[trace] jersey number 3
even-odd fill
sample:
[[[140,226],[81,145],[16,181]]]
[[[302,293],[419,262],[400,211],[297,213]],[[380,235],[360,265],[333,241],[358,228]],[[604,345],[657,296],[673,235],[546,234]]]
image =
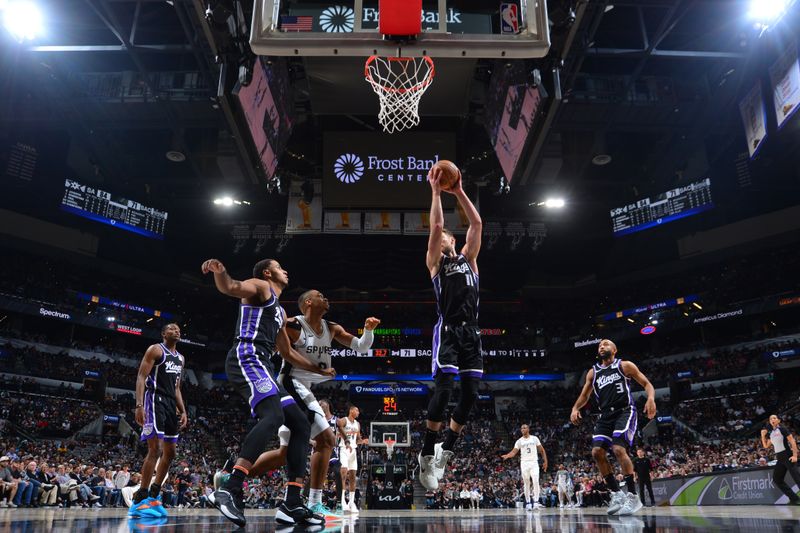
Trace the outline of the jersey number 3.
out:
[[[622,382],[620,381],[616,383],[616,385],[617,393],[622,394],[624,393],[624,387]]]

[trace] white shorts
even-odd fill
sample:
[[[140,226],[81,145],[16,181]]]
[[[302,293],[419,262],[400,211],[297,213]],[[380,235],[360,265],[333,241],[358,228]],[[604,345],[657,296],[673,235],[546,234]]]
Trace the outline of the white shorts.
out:
[[[280,373],[278,380],[292,397],[301,400],[307,410],[314,413],[313,423],[312,421],[310,435],[312,439],[317,437],[321,433],[330,428],[330,425],[325,417],[322,409],[311,390],[299,380],[295,378],[288,378],[284,375]],[[288,446],[291,434],[288,427],[282,425],[279,429],[278,434],[281,447]]]
[[[562,484],[558,484],[557,489],[559,493],[567,493],[569,492],[568,487],[568,485]]]
[[[539,474],[539,467],[538,463],[528,462],[526,463],[521,463],[521,472],[523,479],[534,479],[538,484]]]
[[[346,447],[340,445],[339,451],[339,455],[341,468],[344,468],[348,470],[352,470],[356,471],[358,469],[357,454],[357,448],[351,447],[349,453]]]

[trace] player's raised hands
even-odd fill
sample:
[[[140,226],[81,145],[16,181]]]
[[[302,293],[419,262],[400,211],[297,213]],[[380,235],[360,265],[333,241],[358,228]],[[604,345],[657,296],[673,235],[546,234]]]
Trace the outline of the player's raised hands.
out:
[[[440,178],[441,179],[442,172],[439,168],[434,166],[429,172],[427,177],[432,189],[436,193],[441,193],[442,190]]]
[[[374,317],[370,317],[366,319],[364,328],[371,331],[373,330],[381,323],[380,319]]]
[[[222,262],[216,259],[209,259],[202,263],[201,269],[203,274],[211,273],[218,274],[222,273],[226,271],[225,267]]]

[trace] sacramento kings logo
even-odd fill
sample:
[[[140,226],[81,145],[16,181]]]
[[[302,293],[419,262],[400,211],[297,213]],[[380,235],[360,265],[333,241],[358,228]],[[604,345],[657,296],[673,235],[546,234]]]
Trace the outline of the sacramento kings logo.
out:
[[[354,10],[349,7],[338,5],[324,9],[319,18],[319,22],[321,27],[324,32],[334,33],[347,32],[352,32],[354,28]]]
[[[343,154],[334,162],[334,172],[338,180],[343,183],[351,184],[360,180],[364,172],[364,164],[360,157],[354,154]]]
[[[149,435],[153,432],[154,428],[152,422],[148,422],[143,426],[143,430],[142,431],[143,435]]]
[[[258,392],[263,393],[267,393],[272,390],[273,386],[271,379],[267,378],[261,378],[255,382],[255,387]]]

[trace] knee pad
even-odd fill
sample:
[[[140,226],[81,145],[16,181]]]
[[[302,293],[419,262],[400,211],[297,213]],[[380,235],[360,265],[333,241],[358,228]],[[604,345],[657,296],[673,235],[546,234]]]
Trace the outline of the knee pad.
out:
[[[435,389],[428,406],[428,412],[427,419],[435,422],[443,422],[445,411],[454,387],[454,374],[439,372],[435,378]]]
[[[479,381],[474,377],[461,376],[461,393],[459,401],[452,415],[453,421],[460,425],[465,424],[471,411],[477,400]]]

